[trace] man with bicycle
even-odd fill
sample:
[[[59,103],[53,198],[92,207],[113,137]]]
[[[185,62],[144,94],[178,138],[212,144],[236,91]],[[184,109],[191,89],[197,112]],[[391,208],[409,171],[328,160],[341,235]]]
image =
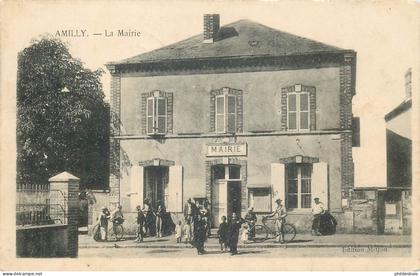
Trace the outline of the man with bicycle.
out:
[[[276,229],[280,235],[278,235],[278,242],[283,243],[284,243],[284,237],[283,226],[285,222],[285,218],[287,215],[285,207],[281,204],[282,200],[281,199],[277,199],[275,202],[277,206],[276,205],[276,210],[271,214],[267,216],[263,217],[263,219],[274,217],[275,221]]]

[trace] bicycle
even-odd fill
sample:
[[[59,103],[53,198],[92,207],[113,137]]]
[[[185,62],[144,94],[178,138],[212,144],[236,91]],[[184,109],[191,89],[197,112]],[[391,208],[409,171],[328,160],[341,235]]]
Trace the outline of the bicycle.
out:
[[[110,236],[110,237],[114,236],[116,241],[118,241],[122,239],[124,235],[124,229],[122,225],[124,221],[124,219],[122,219],[118,221],[120,222],[113,222],[108,224],[108,232]],[[98,235],[97,233],[100,233],[99,227],[99,223],[95,225],[93,229],[93,237],[95,241],[99,241],[101,239],[100,234]]]
[[[279,231],[279,233],[275,230],[271,229],[266,223],[267,220],[277,220],[275,219],[271,219],[263,218],[262,220],[262,224],[255,224],[255,225],[251,227],[249,231],[252,231],[252,229],[255,229],[255,236],[253,237],[254,241],[259,240],[260,240],[264,241],[268,239],[276,238],[281,234]],[[293,224],[285,222],[284,222],[282,227],[282,231],[284,236],[284,243],[286,243],[290,242],[295,238],[296,234],[296,229]]]

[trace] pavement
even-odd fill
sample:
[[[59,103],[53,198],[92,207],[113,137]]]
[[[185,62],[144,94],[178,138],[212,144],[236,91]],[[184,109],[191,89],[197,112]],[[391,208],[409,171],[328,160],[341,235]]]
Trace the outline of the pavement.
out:
[[[309,234],[297,234],[294,240],[286,244],[277,243],[272,239],[243,243],[238,243],[238,248],[319,248],[323,247],[336,248],[356,248],[361,247],[365,248],[369,247],[376,248],[411,248],[411,236],[407,235],[381,235],[359,234],[337,234],[329,236],[313,236]],[[143,242],[137,244],[134,240],[135,236],[125,236],[123,240],[116,241],[112,238],[105,242],[97,242],[93,240],[92,236],[85,234],[79,234],[79,249],[88,248],[164,248],[174,249],[192,248],[191,244],[183,243],[177,243],[174,235],[160,238],[150,237],[145,238]],[[212,236],[205,243],[205,248],[219,248],[218,237]]]

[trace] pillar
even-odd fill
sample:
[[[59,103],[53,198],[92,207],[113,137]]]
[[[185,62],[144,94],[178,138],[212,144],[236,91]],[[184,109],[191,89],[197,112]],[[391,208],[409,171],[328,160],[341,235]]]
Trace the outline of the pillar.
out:
[[[79,208],[79,201],[78,197],[79,189],[79,178],[67,172],[63,172],[59,174],[54,176],[49,179],[50,185],[50,198],[57,198],[56,191],[61,191],[62,195],[60,199],[60,203],[63,207],[65,211],[65,219],[64,221],[67,225],[67,254],[65,254],[69,257],[77,257],[78,251],[78,230]]]

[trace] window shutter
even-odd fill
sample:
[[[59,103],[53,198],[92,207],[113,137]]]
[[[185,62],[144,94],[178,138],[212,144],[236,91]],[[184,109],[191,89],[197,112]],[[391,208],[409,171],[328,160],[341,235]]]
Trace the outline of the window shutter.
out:
[[[226,120],[227,132],[231,133],[235,133],[236,131],[236,96],[232,95],[227,95],[226,106],[227,116]]]
[[[324,162],[319,162],[321,163],[314,163],[313,165],[312,182],[313,199],[317,197],[319,198],[322,203],[323,203],[325,208],[328,208],[328,164]]]
[[[155,115],[155,99],[152,97],[148,98],[147,97],[146,112],[146,133],[149,135],[154,134],[155,126],[154,113]]]
[[[298,122],[297,119],[297,95],[295,94],[289,94],[288,97],[288,120],[288,129],[295,130],[298,128],[297,123]]]
[[[167,107],[166,98],[160,97],[156,99],[156,118],[155,129],[155,133],[160,134],[166,134],[167,122]]]
[[[166,126],[167,124],[166,131],[168,133],[173,133],[173,94],[172,92],[168,92],[169,93],[166,93],[167,111],[167,119]]]
[[[170,166],[169,169],[168,195],[167,211],[171,212],[182,212],[183,181],[183,167],[181,166]]]
[[[225,96],[223,95],[219,95],[217,96],[216,97],[216,121],[216,132],[221,133],[221,132],[225,132]]]
[[[355,147],[360,147],[360,118],[358,117],[353,117],[352,122],[352,128],[353,132],[352,139],[352,146]]]
[[[143,208],[143,193],[144,171],[144,167],[140,166],[133,166],[131,167],[130,176],[130,204],[131,210],[135,210],[135,209],[137,205],[141,205]]]
[[[243,92],[240,90],[238,90],[236,94],[237,109],[236,112],[236,132],[240,133],[243,132]]]
[[[271,208],[273,212],[276,207],[275,200],[277,199],[281,199],[284,206],[285,198],[285,165],[280,163],[272,163],[271,166],[271,186],[272,192],[271,190],[272,201]]]

